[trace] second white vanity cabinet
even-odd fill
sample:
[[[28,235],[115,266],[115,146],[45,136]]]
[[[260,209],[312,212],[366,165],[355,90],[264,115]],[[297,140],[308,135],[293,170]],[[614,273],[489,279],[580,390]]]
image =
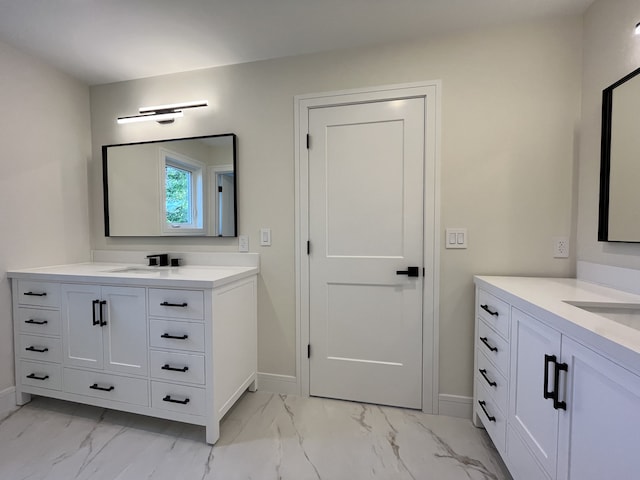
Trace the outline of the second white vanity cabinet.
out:
[[[185,267],[151,270],[110,264],[78,264],[7,272],[12,281],[16,370],[16,395],[18,404],[27,403],[32,394],[47,396],[206,426],[206,442],[215,443],[219,436],[219,421],[245,391],[257,389],[257,267]]]
[[[476,321],[476,380],[474,390],[474,423],[485,426],[515,480],[600,480],[604,478],[628,479],[637,478],[637,447],[640,429],[640,352],[632,352],[601,336],[597,331],[615,334],[620,329],[588,314],[581,320],[582,313],[561,300],[588,301],[600,287],[576,288],[576,280],[540,279],[511,279],[507,277],[476,277],[477,290]],[[486,298],[494,298],[510,307],[510,325],[507,345],[510,351],[509,373],[507,377],[491,377],[487,380],[480,373],[486,363],[486,349],[478,339],[486,330],[486,315],[481,306]],[[496,399],[492,407],[497,414],[485,411],[479,403],[485,397],[497,399],[494,378],[499,386],[505,380],[508,384],[508,408],[506,412],[500,410]],[[640,339],[634,330],[624,329],[619,332]],[[552,312],[555,304],[548,299],[555,296],[563,302]],[[553,295],[534,293],[556,289]],[[620,302],[633,300],[625,294]],[[507,429],[504,441],[500,427]],[[504,415],[504,425],[499,424]]]

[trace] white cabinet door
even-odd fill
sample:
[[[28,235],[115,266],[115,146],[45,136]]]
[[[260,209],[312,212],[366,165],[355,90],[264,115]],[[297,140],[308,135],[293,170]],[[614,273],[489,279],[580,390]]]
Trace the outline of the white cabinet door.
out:
[[[63,325],[63,364],[70,366],[96,368],[103,369],[103,360],[102,333],[99,321],[100,300],[101,290],[99,286],[79,284],[62,284],[61,289],[61,314]]]
[[[147,350],[147,328],[145,302],[145,289],[128,287],[101,287],[101,300],[107,303],[103,303],[103,323],[104,369],[108,371],[145,375],[148,369]]]
[[[554,389],[553,364],[545,360],[552,355],[559,363],[561,350],[561,334],[555,330],[546,326],[534,318],[514,308],[512,314],[510,397],[509,418],[511,426],[516,431],[551,478],[555,478],[557,455],[558,421],[558,410],[554,408],[553,400],[544,398],[545,385],[550,392]],[[547,386],[545,383],[545,368],[548,372]]]
[[[103,287],[91,285],[62,284],[62,291],[63,346],[64,350],[63,363],[68,366],[84,367],[144,375],[148,372],[147,349],[147,336],[145,294],[145,288],[115,287]]]
[[[562,343],[563,361],[568,364],[566,401],[568,410],[560,415],[558,480],[638,479],[638,442],[640,438],[640,377],[634,374],[573,340],[563,337]]]

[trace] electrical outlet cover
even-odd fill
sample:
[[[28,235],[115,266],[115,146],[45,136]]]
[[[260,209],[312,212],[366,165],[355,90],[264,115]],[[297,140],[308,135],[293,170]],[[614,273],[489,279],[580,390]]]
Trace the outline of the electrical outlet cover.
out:
[[[569,258],[569,239],[566,237],[553,237],[554,253],[554,258]]]

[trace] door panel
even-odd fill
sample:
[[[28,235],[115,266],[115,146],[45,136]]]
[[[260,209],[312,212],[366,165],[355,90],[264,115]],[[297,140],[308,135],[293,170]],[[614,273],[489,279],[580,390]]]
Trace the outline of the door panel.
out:
[[[424,98],[409,99],[309,109],[309,128],[311,139],[309,154],[309,235],[312,245],[309,267],[310,275],[310,335],[312,351],[310,362],[310,394],[314,395],[415,408],[422,408],[422,276],[410,277],[396,274],[410,266],[423,267]]]
[[[556,470],[558,426],[558,410],[554,409],[552,400],[544,398],[543,392],[545,365],[545,355],[555,355],[559,362],[561,350],[561,334],[532,317],[514,308],[512,312],[512,342],[510,394],[510,424],[520,435],[549,475],[553,477]],[[549,366],[549,389],[557,388],[553,384],[552,368]]]
[[[147,336],[145,301],[145,289],[128,287],[102,287],[102,298],[106,301],[105,310],[107,324],[103,326],[104,342],[105,370],[143,375],[147,373],[148,364],[147,357]]]
[[[566,397],[567,411],[560,414],[558,480],[588,480],[637,478],[637,456],[640,427],[640,377],[567,337],[563,337],[562,344],[563,361],[568,364]]]
[[[86,285],[62,284],[61,289],[62,299],[61,303],[63,327],[63,344],[64,352],[63,361],[65,365],[70,365],[93,368],[103,368],[102,341],[102,330],[99,324],[94,325],[94,320],[99,318],[98,308],[93,302],[100,299],[100,286]]]

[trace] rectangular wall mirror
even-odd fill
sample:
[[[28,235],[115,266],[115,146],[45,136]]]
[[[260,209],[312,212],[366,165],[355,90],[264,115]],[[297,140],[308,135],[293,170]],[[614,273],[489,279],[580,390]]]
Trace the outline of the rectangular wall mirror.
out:
[[[196,137],[102,146],[105,236],[212,236],[233,237],[237,236],[237,150],[235,133]]]
[[[640,68],[603,90],[600,193],[598,240],[613,242],[640,242],[640,189],[637,182],[640,177],[640,126],[638,122],[640,111]]]

